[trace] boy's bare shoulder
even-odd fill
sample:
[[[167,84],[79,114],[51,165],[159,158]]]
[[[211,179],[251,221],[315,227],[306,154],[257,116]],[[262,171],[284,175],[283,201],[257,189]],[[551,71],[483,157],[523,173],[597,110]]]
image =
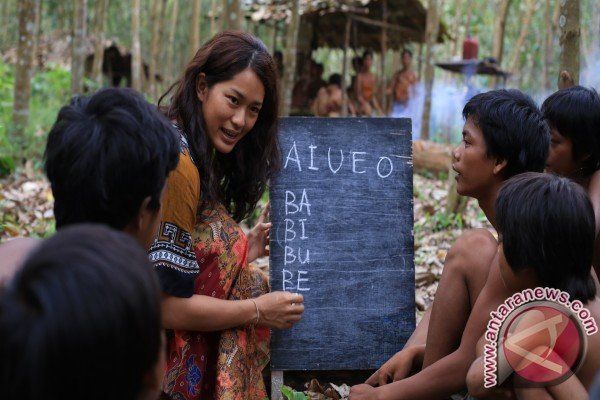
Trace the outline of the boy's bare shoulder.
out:
[[[17,238],[6,242],[6,243],[0,245],[0,287],[4,286],[9,279],[15,274],[19,266],[24,262],[26,257],[31,251],[40,241],[32,238]]]
[[[448,252],[448,257],[459,257],[468,260],[489,262],[491,257],[497,252],[498,244],[497,240],[489,230],[482,228],[467,230],[459,236]]]

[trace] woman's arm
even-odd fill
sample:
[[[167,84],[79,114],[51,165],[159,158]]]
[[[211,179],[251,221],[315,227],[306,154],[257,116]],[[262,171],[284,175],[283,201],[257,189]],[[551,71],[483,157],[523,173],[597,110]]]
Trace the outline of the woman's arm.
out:
[[[288,292],[272,292],[251,300],[224,300],[202,295],[194,295],[188,298],[182,298],[163,294],[162,307],[162,318],[164,328],[177,330],[200,331],[216,331],[254,323],[257,319],[257,306],[259,311],[258,325],[279,329],[288,329],[296,322],[300,320],[304,308],[302,295]]]

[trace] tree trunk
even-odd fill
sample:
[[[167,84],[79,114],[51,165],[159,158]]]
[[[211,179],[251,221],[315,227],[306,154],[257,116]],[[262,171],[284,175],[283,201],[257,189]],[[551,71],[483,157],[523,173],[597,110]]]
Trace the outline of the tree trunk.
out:
[[[104,33],[107,19],[109,4],[109,0],[97,0],[95,14],[94,40],[95,40],[93,65],[92,68],[92,79],[100,86],[102,86],[103,82],[102,68],[104,52]]]
[[[457,56],[460,48],[462,47],[461,45],[460,24],[462,17],[463,13],[462,12],[462,0],[455,0],[455,12],[453,24],[452,33],[454,36],[454,40],[452,41],[451,56]]]
[[[217,14],[217,6],[218,8],[217,0],[211,0],[211,8],[210,27],[210,31],[211,37],[215,35],[217,32],[217,26],[216,22]]]
[[[200,28],[201,20],[200,22],[201,6],[201,0],[193,0],[192,17],[191,25],[192,24],[190,43],[189,57],[192,58],[195,54],[199,47],[200,43]]]
[[[551,5],[551,0],[545,0],[544,21],[545,21],[544,30],[543,48],[542,71],[542,90],[549,91],[550,87],[549,72],[552,59],[552,41],[553,37]]]
[[[286,116],[290,115],[292,97],[292,93],[296,68],[297,43],[300,21],[300,0],[293,0],[291,9],[292,13],[291,20],[287,27],[286,38],[286,43],[284,53],[284,70],[281,115]]]
[[[493,36],[492,45],[492,57],[496,59],[498,66],[502,66],[505,30],[506,22],[510,6],[511,0],[496,0]],[[497,86],[498,78],[494,76],[491,81],[493,87]]]
[[[536,8],[536,0],[526,0],[526,11],[521,22],[521,30],[518,38],[513,48],[513,51],[509,60],[509,70],[514,73],[518,72],[517,71],[519,56],[527,35],[528,34],[532,16]]]
[[[157,76],[158,70],[159,44],[162,18],[161,17],[164,0],[153,0],[150,19],[151,23],[151,42],[150,46],[151,52],[148,71],[149,79],[149,92],[153,99],[156,99],[157,89],[156,74]]]
[[[566,88],[578,84],[579,80],[580,60],[580,0],[561,0],[559,23],[561,29],[560,44],[561,48],[558,85],[559,89]]]
[[[43,0],[39,0],[37,6],[35,17],[34,40],[33,48],[31,53],[32,59],[32,65],[33,69],[32,73],[38,67],[43,67],[39,61],[40,60],[39,53],[39,46],[41,35],[41,24],[42,14]]]
[[[169,36],[167,44],[167,64],[165,78],[171,81],[174,79],[175,75],[173,68],[174,62],[174,49],[176,45],[175,41],[176,35],[176,29],[178,17],[179,9],[179,0],[173,0],[172,8],[171,12]]]
[[[505,29],[508,12],[510,6],[511,0],[497,0],[496,5],[493,36],[492,52],[492,56],[496,59],[499,65],[501,65],[503,54],[504,43]]]
[[[30,84],[32,61],[31,53],[33,46],[33,40],[35,25],[35,14],[40,0],[20,0],[18,3],[19,35],[17,51],[17,59],[15,71],[13,115],[13,125],[9,136],[14,152],[21,156],[26,146],[25,130],[28,122],[29,114]]]
[[[346,17],[345,36],[344,35],[345,44],[343,50],[342,80],[342,112],[341,117],[348,117],[348,94],[346,89],[349,81],[348,77],[349,71],[349,54],[348,54],[350,39],[350,35],[352,20],[348,17]]]
[[[132,80],[131,84],[133,89],[139,92],[142,92],[142,64],[141,57],[140,34],[140,0],[132,0],[131,26],[132,44],[132,55],[131,60]]]
[[[387,48],[388,36],[387,29],[384,25],[381,30],[381,61],[380,59],[381,64],[380,68],[381,68],[380,82],[381,92],[380,103],[385,115],[387,115],[387,100],[386,89],[387,85],[386,78],[385,67]],[[388,7],[387,0],[382,0],[382,22],[387,24],[388,20]]]
[[[439,18],[438,5],[441,10],[441,0],[438,4],[438,0],[429,0],[427,13],[426,38],[426,45],[424,82],[425,90],[421,129],[421,139],[425,140],[429,139],[429,131],[431,108],[432,90],[434,77],[433,56],[433,48],[437,41],[439,26]]]
[[[83,93],[84,87],[84,74],[85,52],[84,40],[86,36],[87,20],[87,0],[75,0],[74,4],[72,45],[71,50],[71,55],[72,93],[75,95]]]
[[[223,0],[223,8],[222,17],[223,29],[236,30],[240,30],[242,26],[242,19],[241,0]]]

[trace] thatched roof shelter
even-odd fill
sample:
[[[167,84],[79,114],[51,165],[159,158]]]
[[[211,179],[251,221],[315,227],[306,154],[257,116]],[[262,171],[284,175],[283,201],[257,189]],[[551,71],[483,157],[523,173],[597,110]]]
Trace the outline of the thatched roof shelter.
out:
[[[354,24],[351,30],[350,46],[354,48],[368,48],[377,52],[381,51],[381,32],[383,28],[387,28],[387,48],[396,50],[404,48],[407,42],[424,42],[427,12],[419,0],[372,0],[366,6],[354,8],[346,7],[340,7],[310,12],[302,15],[301,23],[311,24],[315,33],[315,41],[313,48],[323,47],[344,48],[344,29],[348,16]],[[445,26],[440,23],[440,33],[437,40],[442,42],[447,35]],[[383,14],[384,6],[383,1],[387,2],[387,16],[385,23]]]
[[[345,31],[348,18],[352,21],[351,37],[349,43],[351,48],[368,48],[377,52],[381,51],[382,39],[382,29],[386,28],[386,48],[396,50],[404,48],[407,42],[424,42],[425,38],[426,18],[427,11],[419,0],[340,0],[316,1],[306,0],[301,2],[301,23],[300,31],[311,35],[310,42],[311,50],[321,47],[340,48],[345,48]],[[289,9],[287,1],[276,1],[266,4],[258,4],[254,6],[251,18],[255,21],[266,23],[290,19]],[[442,42],[448,35],[446,27],[440,22],[438,41]],[[388,11],[384,19],[384,9]]]

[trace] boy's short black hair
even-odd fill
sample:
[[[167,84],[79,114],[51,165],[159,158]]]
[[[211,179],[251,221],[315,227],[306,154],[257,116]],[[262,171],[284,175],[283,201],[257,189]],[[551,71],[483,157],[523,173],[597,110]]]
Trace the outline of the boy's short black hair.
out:
[[[180,140],[172,124],[138,93],[129,89],[110,88],[101,90],[89,97],[76,97],[59,111],[58,117],[49,134],[45,155],[45,170],[50,182],[55,201],[54,210],[57,227],[75,223],[90,222],[103,223],[120,230],[133,220],[137,214],[144,198],[151,196],[150,209],[159,210],[161,192],[169,172],[175,168],[179,158]]]
[[[546,99],[543,103],[541,109],[551,128],[556,129],[559,134],[571,140],[574,159],[588,156],[583,162],[584,173],[591,174],[600,168],[600,98],[595,89],[575,86],[557,91]]]
[[[341,75],[338,73],[334,73],[330,75],[328,82],[328,84],[332,85],[336,85],[340,87],[341,87],[342,79]]]
[[[570,294],[571,298],[585,302],[594,298],[596,291],[594,282],[591,275],[592,259],[595,236],[595,221],[593,208],[585,191],[577,184],[566,178],[554,175],[530,172],[518,175],[506,181],[500,191],[495,204],[496,221],[506,259],[511,268],[516,271],[526,268],[533,268],[540,282],[544,286],[560,289]]]
[[[0,295],[0,399],[119,399],[128,400],[138,398],[143,389],[145,375],[151,373],[158,360],[161,347],[160,290],[146,253],[131,236],[100,225],[80,225],[64,228],[54,236],[44,241],[29,255],[21,269]]]
[[[406,54],[410,55],[412,58],[413,54],[412,51],[409,49],[406,48],[402,50],[402,54],[401,55],[402,57]]]
[[[463,116],[465,120],[470,117],[482,132],[487,146],[487,156],[492,157],[498,157],[507,161],[507,165],[502,172],[505,179],[520,173],[531,171],[541,172],[545,166],[550,144],[550,133],[549,128],[541,112],[533,100],[527,95],[518,90],[508,90],[500,89],[475,95],[468,101],[463,110]]]

